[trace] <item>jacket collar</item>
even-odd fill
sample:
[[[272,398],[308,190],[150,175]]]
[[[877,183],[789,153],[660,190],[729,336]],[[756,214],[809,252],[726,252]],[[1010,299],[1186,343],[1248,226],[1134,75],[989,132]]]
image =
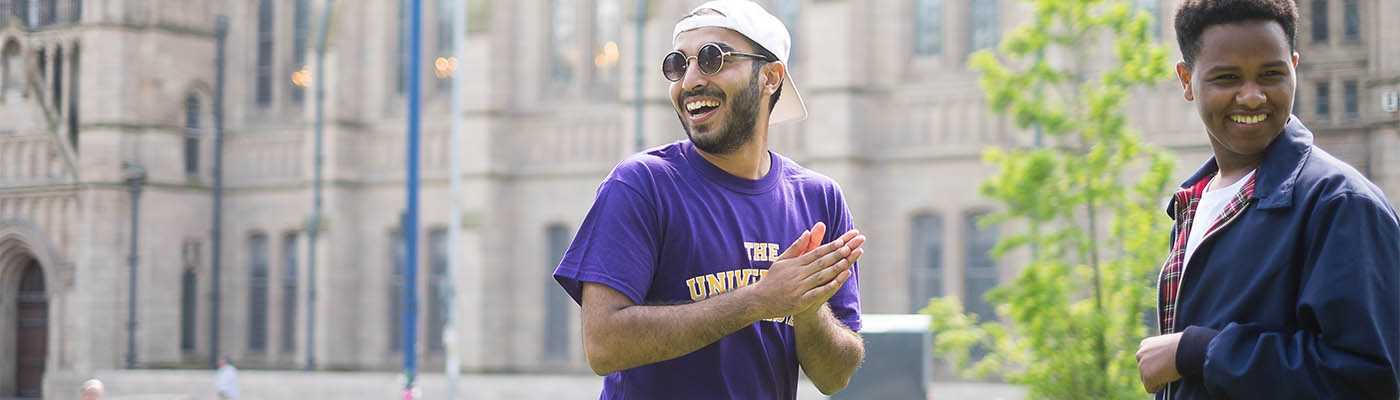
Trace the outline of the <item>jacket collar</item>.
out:
[[[1300,121],[1296,116],[1291,116],[1283,130],[1270,144],[1266,149],[1266,154],[1262,163],[1256,171],[1256,187],[1251,198],[1257,201],[1257,207],[1261,209],[1269,209],[1290,207],[1293,199],[1292,192],[1304,161],[1310,153],[1313,143],[1313,135]],[[1179,186],[1183,189],[1190,188],[1200,181],[1216,174],[1218,167],[1213,156],[1189,178]],[[1174,197],[1165,210],[1170,214],[1175,202]]]

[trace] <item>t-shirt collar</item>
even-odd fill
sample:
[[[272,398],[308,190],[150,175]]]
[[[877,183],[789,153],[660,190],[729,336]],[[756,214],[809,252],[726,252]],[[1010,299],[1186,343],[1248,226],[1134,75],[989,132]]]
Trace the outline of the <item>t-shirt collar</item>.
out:
[[[771,162],[770,170],[764,176],[757,179],[749,179],[735,176],[713,164],[698,153],[693,143],[687,140],[682,142],[685,150],[685,159],[702,177],[734,191],[749,194],[760,194],[768,191],[779,181],[783,168],[781,157],[777,157],[771,150],[767,152]]]

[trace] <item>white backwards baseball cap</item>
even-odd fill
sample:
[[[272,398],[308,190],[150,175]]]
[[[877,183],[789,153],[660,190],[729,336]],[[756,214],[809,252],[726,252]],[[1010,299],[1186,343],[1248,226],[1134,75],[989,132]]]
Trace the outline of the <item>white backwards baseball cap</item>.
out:
[[[673,48],[677,36],[682,32],[705,27],[720,27],[733,30],[748,38],[776,56],[785,67],[785,75],[780,97],[770,114],[769,125],[773,126],[788,122],[800,121],[806,118],[807,111],[795,85],[787,64],[790,55],[791,39],[786,27],[780,20],[765,10],[760,5],[748,0],[711,0],[691,10],[691,15],[679,21],[674,28],[673,39]],[[716,13],[694,14],[703,9],[711,9]]]

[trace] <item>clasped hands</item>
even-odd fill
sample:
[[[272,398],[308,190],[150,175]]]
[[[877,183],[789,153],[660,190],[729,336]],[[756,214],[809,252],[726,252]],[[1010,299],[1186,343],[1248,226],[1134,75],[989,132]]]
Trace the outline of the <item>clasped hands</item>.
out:
[[[763,278],[751,286],[761,300],[756,304],[758,317],[762,319],[790,316],[801,318],[818,310],[821,304],[830,299],[853,273],[850,268],[863,253],[864,236],[854,229],[847,232],[837,239],[825,244],[820,243],[826,232],[826,224],[819,222],[802,234],[774,261]]]

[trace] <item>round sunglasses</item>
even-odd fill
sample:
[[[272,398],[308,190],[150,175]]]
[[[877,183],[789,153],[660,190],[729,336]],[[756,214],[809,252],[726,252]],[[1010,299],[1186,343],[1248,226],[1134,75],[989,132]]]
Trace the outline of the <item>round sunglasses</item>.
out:
[[[724,60],[726,56],[739,56],[755,58],[771,61],[768,57],[758,54],[730,51],[726,51],[717,43],[703,44],[695,56],[687,56],[679,50],[672,51],[663,58],[662,71],[668,81],[676,82],[683,78],[688,68],[691,59],[695,59],[697,65],[702,73],[706,75],[712,75],[717,73],[724,67]]]

